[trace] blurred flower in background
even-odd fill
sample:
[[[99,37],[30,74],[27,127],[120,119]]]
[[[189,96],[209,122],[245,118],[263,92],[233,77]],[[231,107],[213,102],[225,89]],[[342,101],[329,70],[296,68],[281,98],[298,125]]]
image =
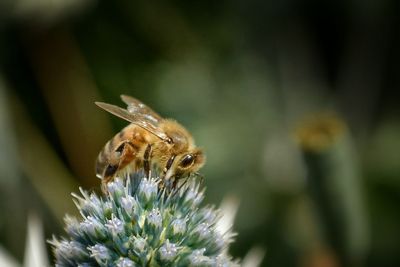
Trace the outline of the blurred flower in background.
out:
[[[220,203],[225,195],[241,200],[233,229],[240,234],[228,253],[244,261],[267,266],[400,266],[400,253],[398,204],[400,200],[400,167],[398,153],[400,149],[399,91],[399,6],[396,0],[375,2],[315,1],[205,1],[199,2],[95,1],[3,0],[0,4],[0,206],[0,245],[16,262],[23,263],[27,231],[27,214],[35,212],[42,221],[46,240],[54,233],[61,236],[64,214],[78,215],[70,199],[70,192],[77,192],[79,186],[90,191],[99,191],[99,181],[94,174],[94,161],[103,144],[127,123],[97,110],[94,100],[118,104],[120,94],[132,95],[146,103],[164,116],[176,119],[187,127],[206,152],[208,161],[203,170],[207,188],[206,203]],[[250,255],[262,255],[265,250],[265,255],[252,260]]]

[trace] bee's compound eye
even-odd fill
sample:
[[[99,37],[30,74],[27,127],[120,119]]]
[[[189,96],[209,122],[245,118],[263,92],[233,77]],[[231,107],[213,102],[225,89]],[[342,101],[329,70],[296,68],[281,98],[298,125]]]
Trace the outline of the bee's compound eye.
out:
[[[192,165],[194,161],[194,159],[195,159],[193,155],[189,154],[188,154],[184,156],[180,163],[180,166],[184,168],[186,168]]]

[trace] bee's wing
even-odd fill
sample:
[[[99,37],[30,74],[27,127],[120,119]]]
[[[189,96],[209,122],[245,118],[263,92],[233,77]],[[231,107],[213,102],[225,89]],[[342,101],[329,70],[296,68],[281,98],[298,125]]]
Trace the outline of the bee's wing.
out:
[[[156,124],[162,120],[162,117],[157,113],[149,107],[137,99],[133,97],[125,95],[121,95],[121,97],[122,101],[126,103],[128,106],[127,105],[127,109],[130,113],[139,114],[140,114],[145,117],[150,121]]]
[[[169,137],[162,131],[157,127],[157,123],[155,123],[143,115],[145,114],[137,113],[132,113],[125,109],[123,109],[117,106],[101,102],[95,102],[96,105],[105,110],[116,116],[128,121],[143,128],[151,133],[152,133],[161,139],[167,141],[169,140]]]

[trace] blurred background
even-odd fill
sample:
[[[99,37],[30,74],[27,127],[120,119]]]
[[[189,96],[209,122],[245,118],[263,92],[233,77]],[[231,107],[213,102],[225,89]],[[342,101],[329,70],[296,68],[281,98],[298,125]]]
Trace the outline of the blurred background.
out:
[[[121,105],[119,94],[133,95],[164,116],[177,119],[191,131],[198,145],[205,149],[208,161],[202,171],[205,176],[206,202],[218,205],[224,197],[233,197],[241,203],[233,226],[238,235],[229,252],[236,258],[242,258],[253,246],[265,250],[262,266],[400,266],[400,155],[399,61],[400,33],[399,2],[395,0],[373,1],[260,1],[165,1],[35,0],[1,0],[0,6],[0,244],[14,259],[23,262],[28,214],[36,214],[43,221],[45,238],[63,234],[63,218],[66,213],[77,215],[70,193],[77,192],[79,185],[88,190],[98,190],[100,181],[94,176],[94,161],[104,143],[127,124],[97,108],[93,101],[101,101]]]

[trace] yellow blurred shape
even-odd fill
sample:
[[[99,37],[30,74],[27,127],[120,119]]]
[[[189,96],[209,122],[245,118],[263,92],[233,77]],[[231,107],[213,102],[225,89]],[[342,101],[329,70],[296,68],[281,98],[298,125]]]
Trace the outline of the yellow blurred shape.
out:
[[[303,120],[299,125],[295,131],[294,135],[297,142],[303,150],[316,153],[321,152],[327,149],[335,143],[342,136],[344,132],[346,127],[344,122],[336,115],[331,113],[324,113],[322,114],[317,114],[309,117]]]

